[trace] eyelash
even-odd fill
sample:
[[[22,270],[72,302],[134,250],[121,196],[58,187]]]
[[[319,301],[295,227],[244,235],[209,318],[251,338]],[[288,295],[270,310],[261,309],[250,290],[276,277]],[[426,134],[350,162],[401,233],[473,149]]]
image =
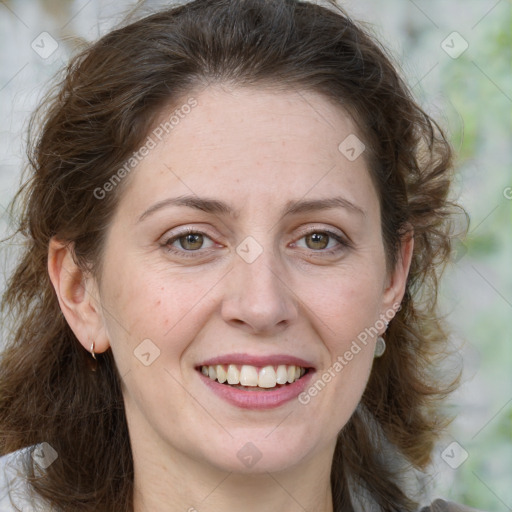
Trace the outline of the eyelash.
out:
[[[179,255],[180,257],[191,258],[197,257],[198,252],[200,254],[201,249],[193,251],[184,249],[178,250],[171,246],[176,241],[190,234],[197,234],[205,236],[211,240],[207,233],[193,228],[188,228],[183,231],[169,238],[164,242],[163,247],[170,253]],[[333,249],[325,250],[327,249],[320,250],[308,249],[315,254],[326,255],[331,256],[336,254],[341,250],[345,248],[350,248],[351,244],[336,233],[327,229],[311,229],[310,231],[304,232],[298,240],[300,240],[309,235],[314,234],[324,234],[338,242],[339,245]]]

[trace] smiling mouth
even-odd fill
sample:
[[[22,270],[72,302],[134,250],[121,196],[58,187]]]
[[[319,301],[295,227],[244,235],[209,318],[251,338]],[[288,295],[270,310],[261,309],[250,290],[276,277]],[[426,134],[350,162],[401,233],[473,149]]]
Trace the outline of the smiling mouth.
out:
[[[234,388],[249,391],[255,391],[274,390],[291,384],[302,378],[308,372],[307,368],[294,365],[283,365],[259,367],[250,365],[240,365],[231,364],[227,365],[216,365],[208,366],[204,365],[199,368],[202,374],[209,379]]]

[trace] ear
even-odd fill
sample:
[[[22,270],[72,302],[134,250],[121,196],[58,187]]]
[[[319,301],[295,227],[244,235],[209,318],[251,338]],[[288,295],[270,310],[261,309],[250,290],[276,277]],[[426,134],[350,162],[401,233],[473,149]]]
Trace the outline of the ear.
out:
[[[383,302],[383,308],[387,311],[394,309],[396,311],[404,296],[410,267],[412,259],[414,244],[414,232],[410,227],[402,237],[399,252],[395,266],[390,274],[384,291]]]
[[[58,298],[59,304],[67,322],[77,338],[88,352],[93,342],[95,354],[106,351],[109,347],[109,342],[106,332],[100,305],[97,285],[92,276],[81,269],[76,263],[73,256],[73,244],[60,242],[53,237],[50,241],[48,255],[48,270],[50,278]]]

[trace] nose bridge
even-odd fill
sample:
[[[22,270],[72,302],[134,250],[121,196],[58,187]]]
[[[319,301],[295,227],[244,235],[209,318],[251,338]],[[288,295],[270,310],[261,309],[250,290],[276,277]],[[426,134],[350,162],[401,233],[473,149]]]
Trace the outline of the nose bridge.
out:
[[[281,293],[280,287],[283,283],[279,280],[284,278],[283,269],[279,272],[279,264],[278,258],[274,253],[272,247],[268,246],[252,261],[248,261],[241,258],[236,263],[237,269],[248,293],[256,298],[262,294],[267,294],[272,295]],[[279,273],[282,275],[278,278]]]
[[[248,237],[237,246],[233,270],[231,274],[229,291],[224,299],[223,312],[224,320],[248,327],[255,331],[270,331],[281,328],[291,322],[297,315],[293,294],[286,284],[286,271],[278,255],[273,249],[272,243],[267,236],[265,245],[251,237]]]

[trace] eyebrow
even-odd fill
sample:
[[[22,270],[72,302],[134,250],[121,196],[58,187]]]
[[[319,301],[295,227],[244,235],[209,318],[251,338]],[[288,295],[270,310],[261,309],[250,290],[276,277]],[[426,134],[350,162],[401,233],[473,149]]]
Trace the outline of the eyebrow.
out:
[[[237,217],[240,211],[233,208],[225,202],[208,198],[203,198],[192,195],[187,195],[162,200],[149,207],[139,218],[137,222],[140,222],[152,214],[161,209],[173,206],[183,206],[213,214],[219,215]],[[342,196],[322,199],[289,201],[285,206],[283,210],[282,216],[292,215],[329,209],[339,208],[343,208],[360,215],[365,216],[366,212],[361,208]]]

